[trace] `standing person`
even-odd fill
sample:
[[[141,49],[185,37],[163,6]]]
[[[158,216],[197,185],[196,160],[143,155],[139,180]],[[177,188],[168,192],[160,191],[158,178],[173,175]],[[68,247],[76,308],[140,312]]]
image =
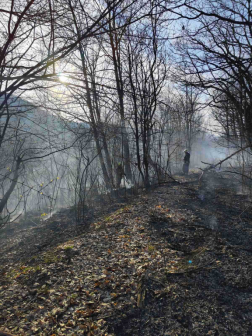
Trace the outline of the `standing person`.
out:
[[[116,169],[116,188],[119,188],[120,187],[121,181],[123,177],[124,176],[125,176],[124,170],[122,164],[120,163],[118,163],[118,165]]]
[[[183,169],[183,173],[186,175],[188,175],[190,162],[190,154],[186,148],[184,151],[185,155],[183,161],[184,159]]]

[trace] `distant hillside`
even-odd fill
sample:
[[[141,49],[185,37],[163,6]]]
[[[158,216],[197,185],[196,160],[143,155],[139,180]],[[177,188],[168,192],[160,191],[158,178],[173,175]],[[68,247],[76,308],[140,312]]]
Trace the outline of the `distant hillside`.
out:
[[[27,100],[18,97],[12,96],[8,101],[8,105],[2,109],[0,117],[0,127],[4,125],[8,116],[10,117],[9,124],[10,128],[18,128],[21,132],[30,132],[38,136],[47,134],[60,136],[61,140],[63,135],[68,138],[68,140],[72,129],[76,134],[76,130],[85,128],[89,128],[89,125],[85,123],[79,123],[72,121],[68,121],[46,109],[35,105]],[[3,101],[4,97],[0,97],[0,105]]]

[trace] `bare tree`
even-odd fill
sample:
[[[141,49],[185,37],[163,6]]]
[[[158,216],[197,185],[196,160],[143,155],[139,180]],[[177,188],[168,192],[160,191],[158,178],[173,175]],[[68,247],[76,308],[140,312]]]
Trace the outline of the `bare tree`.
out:
[[[12,97],[17,98],[24,94],[30,93],[30,98],[34,99],[34,92],[42,89],[49,90],[54,87],[61,84],[59,74],[64,66],[64,59],[72,53],[80,49],[84,40],[104,33],[104,29],[108,24],[109,20],[114,18],[108,14],[124,0],[115,0],[105,4],[98,3],[91,8],[89,4],[84,1],[75,1],[71,2],[67,0],[53,1],[42,0],[42,1],[31,0],[24,2],[12,0],[7,3],[6,7],[0,6],[1,26],[0,50],[0,152],[9,137],[12,119],[21,111],[10,111],[9,104]],[[31,152],[27,148],[22,152],[22,156],[15,154],[12,171],[12,184],[3,198],[4,203],[12,192],[18,179],[18,171],[23,164],[31,159]],[[78,15],[79,11],[82,11],[85,22],[82,30],[76,33],[73,27],[73,21],[68,18]],[[37,148],[33,152],[33,160],[39,159],[44,155],[49,155],[50,150],[43,153]],[[122,15],[125,9],[121,8],[115,15]],[[83,81],[82,85],[88,89],[88,83]]]
[[[181,65],[186,63],[186,68],[184,72],[186,75],[186,80],[195,86],[203,88],[208,94],[211,99],[212,106],[215,107],[215,113],[225,97],[226,103],[236,111],[235,124],[238,133],[243,134],[244,139],[247,143],[251,143],[251,131],[252,127],[251,110],[252,103],[251,60],[251,28],[252,24],[251,15],[251,6],[250,1],[241,0],[237,1],[232,0],[228,1],[221,0],[207,5],[207,6],[197,1],[192,4],[186,1],[185,5],[188,9],[187,14],[180,12],[180,16],[186,18],[189,23],[185,26],[180,36],[181,41],[180,45]],[[189,24],[192,20],[193,24]]]
[[[151,144],[152,136],[155,131],[156,114],[158,106],[158,98],[164,85],[167,74],[167,67],[162,48],[158,42],[158,29],[160,17],[154,12],[150,24],[149,35],[144,35],[147,33],[142,30],[137,39],[129,39],[127,43],[127,72],[129,92],[128,97],[131,111],[131,121],[135,138],[136,148],[137,166],[143,181],[147,188],[150,184],[150,166],[157,170],[156,165],[151,157]]]

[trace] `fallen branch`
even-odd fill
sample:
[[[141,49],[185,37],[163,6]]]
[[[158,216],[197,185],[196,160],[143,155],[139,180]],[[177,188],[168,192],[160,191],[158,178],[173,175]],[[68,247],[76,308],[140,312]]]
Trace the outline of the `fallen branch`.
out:
[[[206,164],[210,166],[204,169],[199,168],[202,170],[202,173],[199,179],[200,180],[205,172],[206,172],[217,167],[218,166],[220,166],[221,168],[222,163],[223,163],[235,155],[244,150],[246,150],[246,149],[251,147],[249,144],[248,146],[241,148],[230,155],[224,159],[219,161],[217,164],[212,164],[201,161],[204,164]]]

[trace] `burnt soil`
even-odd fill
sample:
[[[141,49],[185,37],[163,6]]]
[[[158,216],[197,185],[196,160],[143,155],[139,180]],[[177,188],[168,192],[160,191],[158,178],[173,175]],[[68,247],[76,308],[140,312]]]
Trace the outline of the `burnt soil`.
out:
[[[252,205],[250,196],[241,192],[239,184],[233,177],[207,174],[199,183],[199,174],[191,174],[187,177],[177,176],[175,181],[168,181],[157,187],[142,191],[141,195],[111,200],[100,206],[96,212],[90,212],[83,223],[75,225],[71,211],[66,209],[56,214],[46,221],[35,220],[7,227],[0,232],[1,253],[0,286],[0,325],[3,330],[10,331],[16,335],[119,335],[252,335]]]

